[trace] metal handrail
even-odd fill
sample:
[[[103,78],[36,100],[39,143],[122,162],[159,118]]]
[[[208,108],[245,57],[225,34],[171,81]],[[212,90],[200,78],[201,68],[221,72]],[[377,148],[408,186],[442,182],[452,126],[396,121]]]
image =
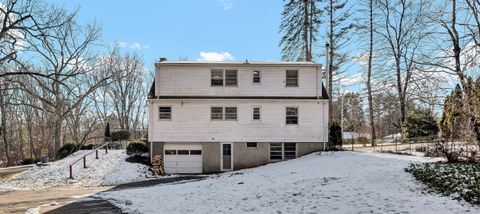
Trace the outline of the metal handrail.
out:
[[[95,151],[92,151],[84,155],[80,158],[75,161],[69,165],[69,171],[70,175],[69,177],[70,179],[74,179],[73,174],[73,165],[77,163],[78,162],[83,159],[83,168],[87,168],[86,159],[86,157],[94,152]],[[96,159],[99,159],[99,154],[98,150],[102,148],[105,148],[105,154],[108,154],[108,149],[107,145],[110,143],[108,142],[95,149],[96,157]]]

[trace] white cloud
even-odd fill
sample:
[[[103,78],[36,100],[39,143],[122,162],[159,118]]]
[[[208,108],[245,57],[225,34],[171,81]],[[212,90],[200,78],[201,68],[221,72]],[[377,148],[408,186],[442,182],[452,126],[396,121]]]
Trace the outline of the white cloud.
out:
[[[150,49],[151,47],[150,45],[142,44],[138,42],[129,43],[127,42],[121,41],[117,41],[116,44],[121,48],[127,48],[135,50],[136,49],[140,50],[143,49]]]
[[[209,52],[201,51],[200,54],[200,58],[196,60],[201,61],[229,61],[234,59],[234,58],[230,53],[226,52]]]
[[[224,10],[227,11],[231,9],[232,9],[233,5],[233,0],[217,0],[223,7]]]

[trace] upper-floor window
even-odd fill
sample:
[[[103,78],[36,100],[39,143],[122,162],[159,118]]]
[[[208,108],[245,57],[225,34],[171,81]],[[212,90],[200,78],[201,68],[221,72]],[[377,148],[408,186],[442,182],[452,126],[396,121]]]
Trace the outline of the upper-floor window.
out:
[[[298,124],[298,108],[294,107],[287,107],[286,110],[286,124]]]
[[[224,77],[223,76],[223,70],[217,70],[213,69],[215,70],[211,70],[211,86],[223,86],[224,83],[223,82]]]
[[[211,107],[211,120],[237,120],[237,107]]]
[[[171,116],[172,110],[171,112],[171,107],[159,107],[159,119],[164,120],[171,120]]]
[[[286,70],[286,87],[298,87],[298,70]]]
[[[213,69],[211,71],[211,86],[237,86],[238,78],[237,70],[233,70]]]
[[[261,83],[261,72],[259,70],[255,70],[254,72],[253,70],[253,83]]]
[[[254,107],[253,110],[253,120],[260,120],[260,107]]]
[[[237,70],[225,70],[225,86],[237,86]]]

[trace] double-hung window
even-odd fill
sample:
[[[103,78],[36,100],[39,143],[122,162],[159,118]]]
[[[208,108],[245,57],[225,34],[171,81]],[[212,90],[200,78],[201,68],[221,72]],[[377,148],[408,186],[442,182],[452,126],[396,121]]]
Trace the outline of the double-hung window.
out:
[[[260,70],[257,70],[253,71],[253,83],[256,84],[260,84],[261,82],[261,74]]]
[[[237,107],[211,107],[211,120],[237,120]]]
[[[253,120],[260,120],[261,113],[260,112],[260,107],[254,107],[253,110]]]
[[[172,112],[171,107],[159,107],[159,119],[162,120],[171,120],[172,116]]]
[[[298,108],[296,107],[287,107],[286,110],[286,124],[298,124]]]
[[[231,70],[216,69],[212,69],[211,72],[211,86],[237,86],[238,84],[238,74],[237,70]]]
[[[286,87],[298,87],[298,70],[286,70]]]
[[[211,107],[211,120],[223,120],[223,107]]]
[[[224,81],[223,70],[219,69],[215,69],[211,70],[211,86],[222,86],[224,85]]]

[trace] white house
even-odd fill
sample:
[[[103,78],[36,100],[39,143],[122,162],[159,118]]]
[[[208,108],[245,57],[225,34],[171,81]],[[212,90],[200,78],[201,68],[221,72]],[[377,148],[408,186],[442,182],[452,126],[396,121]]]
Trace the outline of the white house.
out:
[[[328,96],[322,82],[321,65],[308,62],[178,62],[164,60],[155,64],[155,79],[148,101],[149,115],[148,138],[152,155],[164,155],[165,173],[210,173],[257,166],[272,162],[290,159],[325,148],[328,140]]]

